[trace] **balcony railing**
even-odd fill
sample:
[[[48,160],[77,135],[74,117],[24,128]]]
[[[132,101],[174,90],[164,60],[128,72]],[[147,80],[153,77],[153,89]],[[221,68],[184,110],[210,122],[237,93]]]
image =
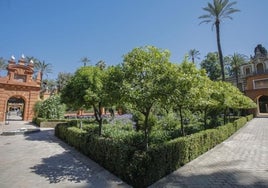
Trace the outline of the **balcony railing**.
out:
[[[241,74],[241,77],[245,78],[244,77],[259,75],[264,74],[268,74],[268,69],[261,71],[254,71],[248,74]]]

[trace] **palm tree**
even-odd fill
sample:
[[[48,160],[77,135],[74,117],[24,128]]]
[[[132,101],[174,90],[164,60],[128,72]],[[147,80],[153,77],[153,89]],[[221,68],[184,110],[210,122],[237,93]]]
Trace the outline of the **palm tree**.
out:
[[[106,65],[105,61],[101,60],[97,62],[96,65],[98,67],[102,70],[105,69]]]
[[[39,60],[36,58],[32,56],[30,57],[31,56],[26,56],[25,58],[27,63],[29,64],[32,60],[33,63],[38,63]]]
[[[38,62],[34,62],[35,69],[40,72],[40,78],[42,83],[43,77],[44,74],[52,73],[52,65],[49,63],[45,63],[45,61],[36,61]]]
[[[83,57],[80,61],[84,63],[84,66],[86,66],[86,64],[90,62],[90,59],[86,57]]]
[[[6,60],[4,58],[0,57],[0,71],[3,70],[5,70],[7,67]]]
[[[58,76],[56,80],[57,82],[58,91],[61,92],[64,87],[65,87],[72,77],[74,75],[71,73],[67,73],[61,72],[57,74],[59,75]]]
[[[221,68],[222,80],[225,81],[224,66],[223,56],[221,47],[220,38],[220,24],[222,20],[223,19],[227,18],[232,19],[231,14],[239,11],[238,9],[234,9],[232,6],[236,4],[236,2],[229,2],[229,0],[213,0],[213,4],[210,3],[209,2],[207,7],[206,7],[202,9],[208,13],[199,17],[199,19],[203,19],[203,21],[199,23],[211,23],[212,21],[212,29],[215,24],[216,30],[217,44],[220,62]]]
[[[235,52],[233,56],[231,56],[230,66],[231,70],[231,71],[234,75],[236,80],[236,85],[238,88],[238,81],[239,77],[238,79],[240,73],[239,69],[241,66],[241,65],[246,63],[246,61],[247,57],[244,55],[236,53]]]
[[[195,64],[195,59],[201,59],[199,58],[200,52],[199,51],[195,49],[191,49],[188,54],[189,54],[189,59],[191,59],[193,64],[194,62]]]

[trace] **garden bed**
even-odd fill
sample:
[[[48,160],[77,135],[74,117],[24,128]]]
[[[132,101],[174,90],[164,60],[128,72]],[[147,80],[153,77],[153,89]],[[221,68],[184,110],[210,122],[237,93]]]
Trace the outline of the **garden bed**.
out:
[[[134,187],[146,187],[185,164],[201,155],[226,139],[239,129],[246,124],[247,121],[251,120],[254,116],[251,115],[241,118],[231,123],[212,129],[204,130],[194,134],[183,137],[179,137],[159,144],[152,144],[146,151],[140,142],[143,135],[121,130],[124,136],[112,138],[108,136],[96,136],[97,128],[93,126],[86,127],[86,129],[79,129],[73,122],[65,123],[59,123],[55,129],[55,135],[86,155],[123,180]]]

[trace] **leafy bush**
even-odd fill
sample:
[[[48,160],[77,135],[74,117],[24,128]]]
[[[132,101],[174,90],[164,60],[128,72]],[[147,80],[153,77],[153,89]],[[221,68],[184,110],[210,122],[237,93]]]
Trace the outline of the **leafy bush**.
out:
[[[47,119],[42,118],[34,117],[32,121],[34,122],[32,123],[34,123],[39,126],[40,126],[41,122],[45,121]]]
[[[42,101],[37,101],[34,105],[33,111],[34,109],[34,115],[35,117],[39,117],[39,113],[41,109],[42,111]]]
[[[149,136],[149,141],[150,145],[157,144],[158,144],[171,140],[169,139],[173,139],[172,138],[169,131],[157,130],[159,131],[154,130],[156,131],[152,131]]]
[[[60,97],[57,95],[53,95],[44,101],[39,101],[35,104],[34,108],[35,116],[38,117],[48,119],[63,119],[64,117],[65,109],[65,105],[60,103]]]
[[[178,125],[179,119],[177,118],[175,113],[164,113],[164,114],[159,116],[159,120],[157,124],[157,128],[155,129],[159,129],[159,128],[163,130],[172,130],[177,129]]]

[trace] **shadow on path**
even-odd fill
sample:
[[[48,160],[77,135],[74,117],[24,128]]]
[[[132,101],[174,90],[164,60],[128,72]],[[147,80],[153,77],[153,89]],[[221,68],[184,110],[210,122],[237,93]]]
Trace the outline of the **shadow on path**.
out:
[[[88,164],[88,165],[75,158],[71,153],[71,151],[67,151],[60,154],[55,155],[47,158],[43,158],[42,160],[42,164],[38,164],[32,167],[31,166],[32,173],[33,172],[45,178],[51,183],[58,183],[65,180],[75,183],[78,183],[85,182],[92,185],[96,184],[97,185],[101,185],[106,187],[110,186],[109,181],[105,180],[106,181],[100,179],[103,177],[98,177],[98,175],[101,171],[102,170],[98,169],[96,165],[92,164]]]
[[[66,145],[61,141],[61,140],[54,136],[54,129],[45,129],[44,131],[44,129],[39,132],[31,134],[26,134],[24,135],[26,140],[33,141],[43,141],[49,143],[55,142],[60,144],[62,146]]]
[[[56,137],[54,136],[54,132],[53,128],[48,130],[43,130],[37,133],[25,135],[25,139],[31,141],[44,142],[42,146],[41,146],[44,153],[47,146],[47,157],[41,158],[41,163],[35,165],[30,168],[31,172],[43,177],[51,184],[55,184],[67,182],[72,185],[77,184],[81,184],[87,187],[129,187],[128,185],[96,163],[85,156]]]

